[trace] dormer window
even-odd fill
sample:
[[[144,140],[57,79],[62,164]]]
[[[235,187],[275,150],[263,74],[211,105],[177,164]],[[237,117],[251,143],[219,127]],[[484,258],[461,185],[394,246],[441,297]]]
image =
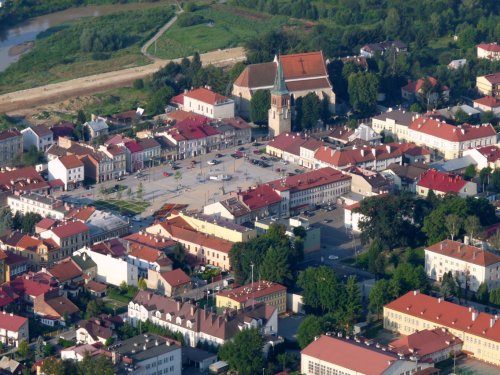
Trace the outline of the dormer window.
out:
[[[172,315],[169,313],[167,313],[166,317],[168,321],[171,321],[172,319]]]
[[[182,325],[182,323],[183,319],[181,317],[177,317],[176,320],[176,324],[181,325]]]

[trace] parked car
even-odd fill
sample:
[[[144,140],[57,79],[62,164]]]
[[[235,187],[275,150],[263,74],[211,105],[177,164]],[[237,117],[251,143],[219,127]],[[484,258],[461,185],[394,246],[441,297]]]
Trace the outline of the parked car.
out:
[[[266,158],[268,157],[262,156],[259,158],[264,161],[268,161],[270,159]]]
[[[242,146],[237,149],[239,151],[244,151],[245,149],[246,148]]]
[[[215,159],[207,161],[208,166],[209,165],[213,165],[211,166],[219,164],[219,161]]]
[[[253,146],[256,147],[262,146],[262,144],[257,142],[255,142],[254,141]]]
[[[328,259],[333,260],[338,260],[339,258],[338,256],[334,255],[330,255],[328,258]]]
[[[281,160],[280,162],[285,165],[288,165],[289,163],[289,162],[285,160]]]
[[[219,158],[224,157],[224,154],[218,153],[214,155],[216,156],[215,157]]]
[[[142,220],[140,216],[139,215],[135,215],[137,216],[132,217],[132,221],[137,222],[141,222]]]

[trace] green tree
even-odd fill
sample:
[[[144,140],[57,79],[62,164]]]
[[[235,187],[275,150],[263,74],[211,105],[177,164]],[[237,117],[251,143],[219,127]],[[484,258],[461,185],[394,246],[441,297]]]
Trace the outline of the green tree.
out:
[[[173,88],[169,86],[166,86],[161,88],[155,92],[153,92],[149,99],[148,104],[146,108],[147,112],[151,115],[155,115],[163,113],[165,108],[169,103],[172,97],[174,96],[175,92]]]
[[[13,219],[11,211],[9,207],[5,207],[1,209],[0,210],[0,236],[4,235],[13,228]]]
[[[115,374],[115,370],[110,359],[100,355],[95,357],[91,357],[90,355],[86,355],[81,362],[77,362],[78,374],[85,375],[93,375],[98,374],[107,375],[111,375]]]
[[[464,178],[469,181],[473,179],[476,175],[476,169],[474,165],[472,164],[465,169],[464,174]]]
[[[485,111],[487,112],[482,112],[480,115],[480,119],[481,123],[496,123],[497,119],[495,114],[491,111]]]
[[[172,259],[174,263],[174,268],[184,268],[186,264],[186,253],[182,244],[178,242],[175,244],[172,254]]]
[[[268,112],[271,105],[271,101],[270,94],[269,90],[257,90],[253,95],[250,101],[250,118],[252,122],[259,125],[263,125],[267,124],[268,120]]]
[[[329,121],[331,116],[330,106],[330,103],[328,97],[324,96],[321,102],[319,110],[319,117],[325,126]]]
[[[290,265],[287,258],[288,254],[286,249],[277,247],[271,246],[267,251],[260,268],[260,273],[262,278],[269,281],[290,286],[293,280],[292,273],[290,269]]]
[[[383,306],[392,300],[392,295],[390,290],[390,286],[388,280],[382,279],[377,281],[371,290],[369,296],[369,311],[379,316],[382,311]]]
[[[357,281],[356,276],[352,275],[348,277],[346,284],[346,294],[345,319],[346,323],[350,326],[357,322],[361,314],[362,310],[361,299],[361,295]]]
[[[324,330],[322,318],[314,315],[308,315],[300,324],[297,330],[296,336],[297,338],[297,342],[300,348],[303,349],[313,341],[316,336],[319,336],[324,333]]]
[[[470,48],[474,46],[477,40],[477,32],[475,28],[471,26],[466,26],[458,35],[458,44],[461,48],[466,49]]]
[[[25,166],[33,166],[37,164],[43,163],[45,159],[45,155],[42,151],[38,151],[37,148],[33,145],[31,145],[28,150],[24,153],[22,158],[24,167]]]
[[[350,75],[348,79],[348,91],[350,103],[354,110],[354,111],[364,115],[371,115],[376,109],[377,97],[379,86],[379,80],[373,73],[356,73]]]
[[[142,200],[143,196],[143,190],[144,190],[142,182],[140,182],[137,187],[136,190],[136,196],[138,200]]]
[[[92,300],[87,304],[86,309],[86,316],[87,318],[91,318],[99,316],[103,310],[103,304],[101,300]]]
[[[136,79],[135,81],[134,79],[133,85],[134,89],[138,90],[142,90],[144,87],[144,80],[142,79]]]
[[[465,111],[464,112],[461,108],[456,111],[454,118],[456,123],[459,124],[463,124],[470,121],[470,118]]]
[[[66,370],[65,362],[62,360],[57,358],[51,357],[44,360],[42,368],[43,373],[47,375],[64,375],[67,373]]]
[[[448,298],[454,296],[458,296],[458,286],[454,277],[451,271],[448,272],[443,274],[440,290],[444,298]]]
[[[132,189],[130,187],[128,188],[126,193],[129,200],[132,199],[133,195]]]
[[[83,125],[84,124],[87,122],[87,118],[85,112],[81,109],[77,111],[77,124]]]
[[[147,288],[147,284],[145,279],[144,278],[140,278],[138,282],[138,288],[142,290],[146,290]]]
[[[321,103],[318,97],[314,92],[311,92],[302,98],[302,112],[301,125],[302,129],[312,129],[316,125],[318,120],[319,120],[320,116]]]
[[[334,271],[330,268],[326,266],[321,266],[317,268],[309,267],[304,271],[300,271],[297,284],[303,289],[303,303],[306,311],[312,312],[320,314],[336,311],[343,301],[343,290]]]
[[[182,173],[180,171],[176,171],[174,174],[174,179],[176,180],[177,184],[177,191],[180,187],[180,182],[182,179]]]
[[[389,38],[393,38],[398,37],[401,29],[401,21],[400,14],[399,10],[398,10],[394,8],[390,8],[387,13],[387,15],[384,22],[384,27],[385,35]]]
[[[471,215],[466,218],[464,225],[466,232],[469,236],[471,243],[475,237],[473,236],[478,235],[481,229],[481,225],[478,217],[474,215]]]
[[[45,346],[44,343],[42,336],[38,336],[37,340],[35,344],[35,361],[38,361],[42,359],[47,355],[45,355],[44,346]]]
[[[446,217],[445,225],[449,232],[450,236],[452,240],[453,241],[456,236],[458,236],[461,230],[463,225],[463,221],[458,215],[454,214],[451,214],[447,216]]]
[[[487,187],[492,170],[488,167],[485,167],[484,169],[483,167],[479,173],[479,177],[480,181],[484,191],[485,187]]]
[[[498,306],[500,306],[500,288],[495,288],[497,289],[494,289],[490,292],[489,301],[492,304]]]
[[[218,354],[220,358],[228,363],[231,369],[235,370],[242,375],[250,375],[260,373],[263,367],[262,350],[263,341],[259,333],[256,329],[245,329],[236,333],[232,341],[228,341],[219,348]]]
[[[17,352],[21,357],[26,359],[28,357],[29,351],[29,345],[27,341],[23,339],[19,344]]]
[[[487,304],[489,300],[489,294],[488,285],[484,282],[480,284],[476,292],[476,297],[477,301],[483,304]]]

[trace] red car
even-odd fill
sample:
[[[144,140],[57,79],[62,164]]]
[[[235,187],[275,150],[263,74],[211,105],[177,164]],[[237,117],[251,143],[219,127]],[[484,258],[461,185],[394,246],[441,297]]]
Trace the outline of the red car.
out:
[[[169,177],[171,175],[167,172],[163,172],[163,176],[165,177]]]

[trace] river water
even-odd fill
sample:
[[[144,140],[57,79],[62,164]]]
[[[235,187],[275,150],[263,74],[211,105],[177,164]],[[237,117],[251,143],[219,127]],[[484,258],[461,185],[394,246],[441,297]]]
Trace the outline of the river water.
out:
[[[9,50],[16,46],[35,40],[38,34],[50,28],[66,22],[84,17],[93,17],[105,15],[121,11],[151,8],[164,4],[164,2],[156,2],[152,3],[142,3],[120,4],[91,6],[72,8],[62,11],[30,19],[8,29],[0,30],[0,71],[4,71],[9,65],[15,62],[19,59],[20,55],[15,55],[9,54]]]

